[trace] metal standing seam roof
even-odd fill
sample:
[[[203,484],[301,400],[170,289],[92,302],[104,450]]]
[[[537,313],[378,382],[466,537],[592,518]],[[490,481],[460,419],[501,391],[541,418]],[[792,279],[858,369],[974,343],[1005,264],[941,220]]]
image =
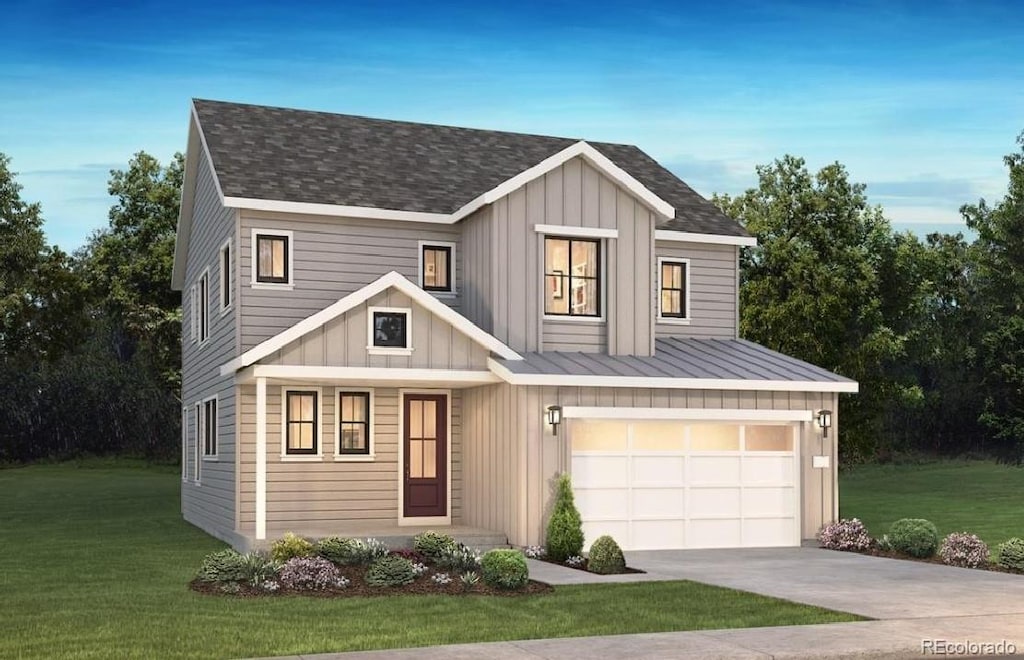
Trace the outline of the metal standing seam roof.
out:
[[[854,384],[852,380],[811,364],[782,354],[755,343],[740,339],[660,338],[655,341],[655,355],[649,357],[627,356],[613,356],[595,353],[569,352],[522,353],[523,360],[496,360],[515,375],[549,375],[677,378],[730,380],[813,382],[819,383]]]
[[[403,211],[450,214],[482,194],[579,141],[575,139],[377,119],[367,117],[195,99],[194,107],[225,197],[367,207]],[[586,141],[676,210],[676,218],[661,221],[659,229],[748,237],[747,230],[634,145]]]

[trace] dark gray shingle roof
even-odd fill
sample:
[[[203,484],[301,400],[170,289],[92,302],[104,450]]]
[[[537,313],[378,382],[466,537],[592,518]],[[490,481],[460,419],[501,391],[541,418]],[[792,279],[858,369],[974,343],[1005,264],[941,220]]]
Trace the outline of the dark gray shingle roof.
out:
[[[606,354],[557,352],[522,353],[523,360],[498,360],[502,365],[515,374],[569,375],[751,380],[834,383],[848,385],[854,381],[803,361],[774,351],[755,343],[739,339],[660,338],[655,341],[655,355],[649,357],[627,356],[611,356]]]
[[[234,197],[368,207],[417,212],[450,213],[503,182],[578,141],[573,139],[385,120],[346,115],[196,99],[194,103],[224,195]],[[747,231],[634,145],[587,142],[675,208],[677,217],[658,226],[662,229],[743,236]]]

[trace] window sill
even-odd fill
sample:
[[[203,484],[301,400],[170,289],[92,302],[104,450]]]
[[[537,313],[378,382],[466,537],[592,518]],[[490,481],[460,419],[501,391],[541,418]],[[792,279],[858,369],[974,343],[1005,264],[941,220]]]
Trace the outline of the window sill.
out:
[[[251,282],[250,287],[253,289],[276,290],[290,290],[294,289],[294,283],[277,283],[255,282]]]
[[[283,462],[322,462],[324,456],[320,455],[295,455],[285,454],[280,456],[280,460]]]
[[[412,356],[413,348],[389,348],[373,346],[367,346],[367,352],[371,355]]]
[[[219,462],[219,456],[203,456],[202,459],[205,462]]]
[[[691,321],[689,318],[683,318],[661,317],[659,316],[656,321],[657,324],[676,325],[690,325]]]
[[[367,455],[348,455],[343,454],[339,455],[334,455],[334,462],[373,462],[376,460],[375,455],[371,454]]]
[[[219,313],[220,317],[222,317],[226,315],[233,310],[233,305],[229,305],[229,306],[221,309]]]
[[[606,319],[603,317],[577,316],[567,315],[554,315],[544,314],[542,321],[578,323],[605,323]]]
[[[441,299],[453,299],[458,297],[457,292],[453,291],[434,291],[425,289],[426,292],[429,293],[435,297]]]

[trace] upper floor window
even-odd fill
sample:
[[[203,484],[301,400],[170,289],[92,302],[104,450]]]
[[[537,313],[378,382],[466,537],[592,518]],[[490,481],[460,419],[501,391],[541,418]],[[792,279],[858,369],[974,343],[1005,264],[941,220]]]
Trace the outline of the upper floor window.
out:
[[[576,238],[545,237],[545,301],[544,312],[548,315],[599,317],[601,313],[600,301],[602,284],[601,279],[600,240]]]
[[[454,293],[454,269],[455,243],[429,242],[420,242],[420,283],[422,288],[428,291]]]
[[[292,232],[277,230],[273,231],[254,229],[252,240],[252,267],[254,272],[253,285],[292,285],[293,256]]]
[[[659,276],[659,319],[671,322],[687,321],[689,317],[689,261],[685,259],[676,259],[658,258]]]
[[[220,308],[223,313],[230,308],[232,300],[231,279],[231,240],[229,239],[221,248],[219,261],[220,271],[219,283],[220,285]]]
[[[209,284],[209,272],[207,269],[200,277],[197,286],[198,305],[197,338],[199,343],[205,342],[209,335],[210,301]]]
[[[411,308],[369,307],[368,312],[368,335],[370,340],[367,348],[371,353],[378,354],[409,355],[412,351],[411,338]]]

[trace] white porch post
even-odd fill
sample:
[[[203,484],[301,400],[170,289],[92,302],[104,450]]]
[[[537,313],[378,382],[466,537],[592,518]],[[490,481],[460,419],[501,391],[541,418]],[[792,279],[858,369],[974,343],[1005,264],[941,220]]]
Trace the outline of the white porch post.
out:
[[[266,428],[267,406],[267,379],[259,376],[256,380],[256,430],[255,499],[255,534],[257,540],[266,540],[266,475],[267,449]]]

